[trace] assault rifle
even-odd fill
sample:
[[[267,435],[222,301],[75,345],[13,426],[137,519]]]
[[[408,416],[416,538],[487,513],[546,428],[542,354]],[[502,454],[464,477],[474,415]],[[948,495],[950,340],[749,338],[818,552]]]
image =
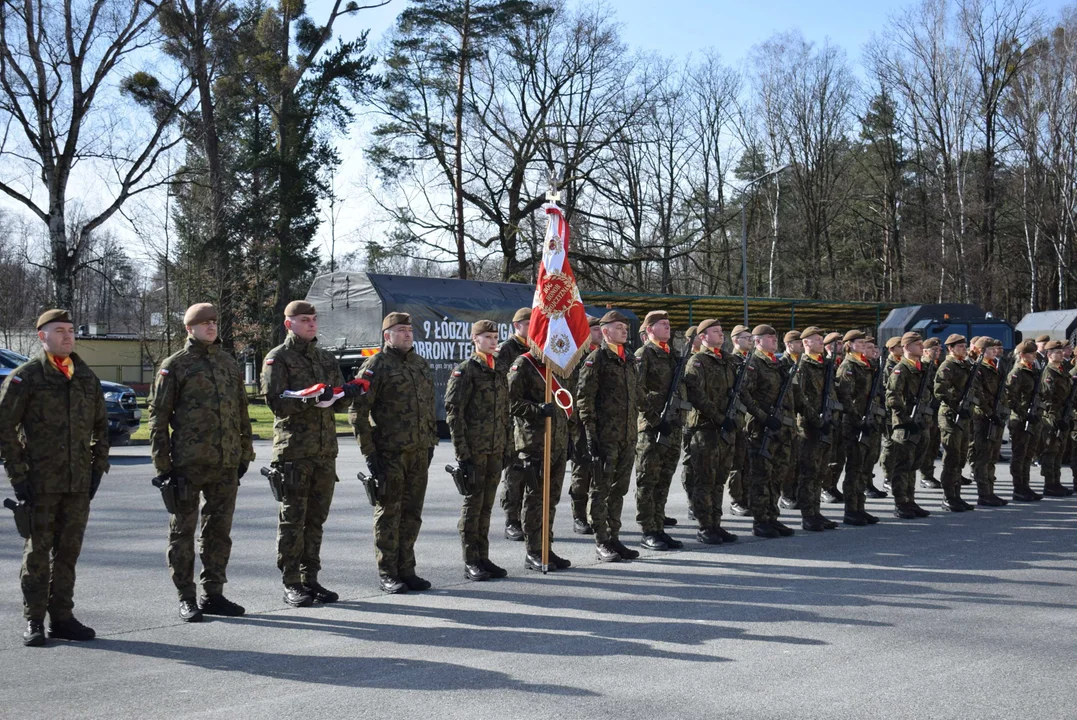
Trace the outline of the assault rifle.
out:
[[[983,363],[983,355],[981,354],[977,363],[974,364],[956,411],[956,416],[954,419],[958,421],[966,419],[971,416],[971,404],[978,399],[973,393],[973,389]]]
[[[874,373],[869,396],[869,402],[864,415],[861,420],[861,429],[858,439],[858,443],[865,443],[876,429],[885,419],[885,405],[881,398],[881,386],[885,369],[884,364],[880,358]]]
[[[927,368],[923,367],[921,371],[921,376],[916,397],[916,401],[911,413],[912,422],[918,432],[926,427],[925,416],[934,411],[933,403],[927,401],[924,396],[924,392],[927,386],[928,374]]]
[[[1044,374],[1047,368],[1046,362],[1042,369],[1036,376],[1033,387],[1032,394],[1026,416],[1024,428],[1025,432],[1030,432],[1033,425],[1039,422],[1042,416],[1043,404],[1040,391]]]
[[[682,383],[687,364],[691,357],[691,338],[688,338],[688,343],[683,356],[678,363],[670,385],[660,418],[660,425],[671,427],[675,422],[679,422],[678,413],[682,410],[687,410],[692,408],[691,404],[681,398],[679,390]],[[662,445],[667,447],[671,444],[670,431],[664,432],[660,430],[657,436],[657,441]]]
[[[733,418],[736,413],[745,411],[745,408],[740,399],[742,389],[745,378],[747,374],[748,364],[748,358],[744,358],[733,385],[727,394],[727,400],[725,409],[723,413],[726,419]],[[722,429],[722,440],[731,445],[735,443],[735,430],[727,431]]]
[[[774,406],[768,414],[767,423],[758,452],[761,457],[769,459],[773,456],[768,449],[773,438],[782,426],[792,426],[796,423],[784,412],[784,400],[799,370],[803,354],[796,364],[789,369],[781,387]],[[769,422],[771,418],[777,419],[779,424],[778,429],[771,429]]]
[[[834,398],[833,391],[835,377],[834,356],[830,354],[824,364],[824,376],[823,395],[820,413],[821,424],[820,441],[828,445],[832,444],[832,438],[834,426],[834,413],[843,409],[843,405]]]

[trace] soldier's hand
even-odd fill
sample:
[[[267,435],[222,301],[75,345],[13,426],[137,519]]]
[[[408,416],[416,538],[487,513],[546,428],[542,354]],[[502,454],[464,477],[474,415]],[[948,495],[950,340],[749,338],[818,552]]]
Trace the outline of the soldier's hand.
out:
[[[721,427],[724,432],[733,432],[736,428],[736,423],[733,417],[726,417],[722,423]]]
[[[241,479],[247,472],[249,468],[249,462],[244,461],[239,464],[237,475],[237,480]]]
[[[369,472],[372,478],[379,478],[383,476],[383,466],[375,453],[365,457],[366,464]]]
[[[542,417],[552,418],[556,412],[557,406],[552,402],[540,404],[539,412]]]
[[[772,431],[776,431],[781,429],[782,425],[781,420],[777,417],[773,415],[769,415],[764,422],[765,428]]]
[[[588,451],[593,462],[601,462],[604,457],[597,439],[592,438],[588,440]]]
[[[671,432],[673,428],[672,423],[664,420],[659,422],[656,428],[659,434],[667,435]]]
[[[93,500],[100,485],[103,476],[103,472],[98,470],[91,471],[91,478],[89,494],[90,500]]]
[[[317,397],[317,402],[327,402],[333,400],[335,395],[334,388],[330,386],[326,386],[323,390]]]
[[[24,480],[13,485],[13,491],[17,500],[20,502],[29,503],[33,501],[33,491],[32,487],[28,481]]]
[[[363,395],[369,391],[370,385],[369,381],[365,379],[355,379],[341,386],[345,398],[354,398]]]

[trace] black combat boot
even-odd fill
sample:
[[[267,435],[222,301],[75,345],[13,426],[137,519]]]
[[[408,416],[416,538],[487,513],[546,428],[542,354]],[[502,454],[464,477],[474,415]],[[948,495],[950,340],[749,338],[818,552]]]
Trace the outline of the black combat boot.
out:
[[[917,518],[924,518],[929,517],[931,513],[917,504],[914,501],[910,503],[912,510]]]
[[[710,528],[699,529],[697,533],[697,540],[701,543],[711,545],[719,545],[723,543],[722,539],[714,529]]]
[[[615,537],[609,542],[616,550],[621,557],[626,560],[633,560],[640,557],[640,553],[625,546],[619,539]]]
[[[664,532],[660,532],[659,535],[660,539],[665,543],[670,550],[674,550],[683,548],[683,542],[671,537],[671,536]]]
[[[465,565],[465,571],[464,575],[465,579],[476,582],[479,582],[489,580],[491,577],[490,573],[483,567],[479,564],[469,563]]]
[[[550,565],[555,566],[557,570],[563,570],[571,567],[571,561],[558,555],[551,549],[549,551],[549,561]]]
[[[39,647],[44,646],[46,642],[46,638],[43,619],[31,619],[27,621],[27,627],[23,634],[23,644],[27,647]]]
[[[731,504],[731,513],[737,516],[746,516],[751,514],[751,510],[747,507],[738,502],[734,501]]]
[[[510,523],[506,525],[505,532],[505,537],[510,540],[515,541],[524,541],[524,533],[519,523]]]
[[[926,489],[938,489],[942,487],[941,483],[933,477],[927,476],[929,477],[922,477],[919,482],[921,488]]]
[[[782,495],[778,502],[779,507],[783,509],[793,509],[796,504],[796,498]]]
[[[585,519],[575,519],[573,522],[573,531],[575,534],[586,535],[593,535],[594,531],[591,525]]]
[[[430,582],[413,573],[400,577],[401,581],[407,586],[409,591],[416,591],[414,592],[429,590],[432,586]]]
[[[213,615],[231,617],[237,617],[245,614],[245,608],[242,606],[227,599],[221,594],[215,594],[213,595],[204,595],[199,598],[198,606],[205,615]]]
[[[795,531],[777,520],[771,520],[770,525],[776,529],[781,537],[788,537],[794,535]]]
[[[769,539],[780,538],[781,534],[776,527],[772,526],[769,522],[757,522],[753,524],[753,534],[756,536]]]
[[[608,543],[598,543],[596,546],[596,556],[599,561],[608,563],[619,562],[623,559],[621,556],[612,544]]]
[[[1042,496],[1045,497],[1067,497],[1068,495],[1065,488],[1060,484],[1055,484],[1045,484]]]
[[[822,532],[824,529],[821,516],[813,515],[809,515],[802,518],[802,528],[807,531],[812,532]]]
[[[873,499],[882,499],[888,497],[888,493],[878,489],[871,483],[869,483],[865,491],[866,497]]]
[[[843,523],[852,526],[865,526],[868,524],[865,518],[861,516],[861,512],[854,510],[846,510],[843,516]]]
[[[873,525],[879,523],[879,518],[865,511],[859,511],[860,514],[867,523],[869,525]]]
[[[305,584],[306,591],[313,597],[315,603],[324,604],[336,603],[339,599],[338,593],[329,590],[322,586],[316,581],[310,581]]]
[[[836,488],[827,488],[822,491],[821,496],[822,501],[829,504],[835,504],[844,503],[844,495]]]
[[[203,618],[203,612],[198,605],[194,597],[182,598],[179,602],[179,608],[178,612],[180,619],[185,622],[192,623],[202,622]]]
[[[659,551],[665,551],[669,550],[669,546],[662,540],[660,533],[651,532],[649,533],[644,533],[641,543],[641,547],[648,550]]]
[[[298,608],[311,606],[315,602],[313,598],[302,584],[297,583],[285,585],[283,599],[288,605]]]
[[[93,640],[96,635],[93,629],[80,623],[76,618],[72,617],[61,621],[52,620],[50,624],[48,634],[50,638],[57,639],[63,639],[82,642]]]
[[[896,505],[893,512],[894,516],[900,519],[914,519],[918,516],[912,504],[910,503],[901,503],[903,504]]]
[[[738,541],[738,536],[735,534],[729,532],[719,526],[717,526],[712,529],[721,537],[723,543],[732,543]]]
[[[508,576],[507,570],[495,564],[487,558],[481,560],[482,567],[490,574],[490,576],[495,579],[500,579]]]
[[[678,522],[677,518],[667,517],[663,517],[663,527],[672,527],[677,526]]]
[[[379,580],[379,587],[381,591],[390,594],[400,594],[408,592],[408,586],[400,580],[389,576],[382,576]]]

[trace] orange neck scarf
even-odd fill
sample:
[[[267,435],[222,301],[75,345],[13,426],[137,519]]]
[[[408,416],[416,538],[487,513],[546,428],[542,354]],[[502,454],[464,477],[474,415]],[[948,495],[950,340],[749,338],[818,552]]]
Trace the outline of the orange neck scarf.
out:
[[[616,344],[607,342],[608,347],[612,350],[618,355],[620,359],[625,360],[625,353],[624,348],[622,344]]]
[[[48,358],[53,366],[64,375],[67,379],[71,379],[73,372],[73,362],[70,357],[66,357],[62,358],[53,354],[46,352]]]
[[[655,342],[656,345],[668,354],[670,350],[668,343],[662,342]]]
[[[494,368],[495,364],[493,356],[490,354],[484,353],[480,351],[476,351],[476,353],[486,364],[490,368]]]
[[[722,353],[720,348],[716,347],[714,348],[710,348],[710,350],[716,357],[721,358],[722,358]]]

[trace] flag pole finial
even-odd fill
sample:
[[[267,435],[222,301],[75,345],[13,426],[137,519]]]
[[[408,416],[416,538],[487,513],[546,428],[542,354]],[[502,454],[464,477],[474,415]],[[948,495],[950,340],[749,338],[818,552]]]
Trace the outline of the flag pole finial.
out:
[[[561,198],[561,194],[558,188],[559,186],[558,179],[552,171],[548,175],[548,188],[545,196],[547,201],[555,204],[560,202]]]

